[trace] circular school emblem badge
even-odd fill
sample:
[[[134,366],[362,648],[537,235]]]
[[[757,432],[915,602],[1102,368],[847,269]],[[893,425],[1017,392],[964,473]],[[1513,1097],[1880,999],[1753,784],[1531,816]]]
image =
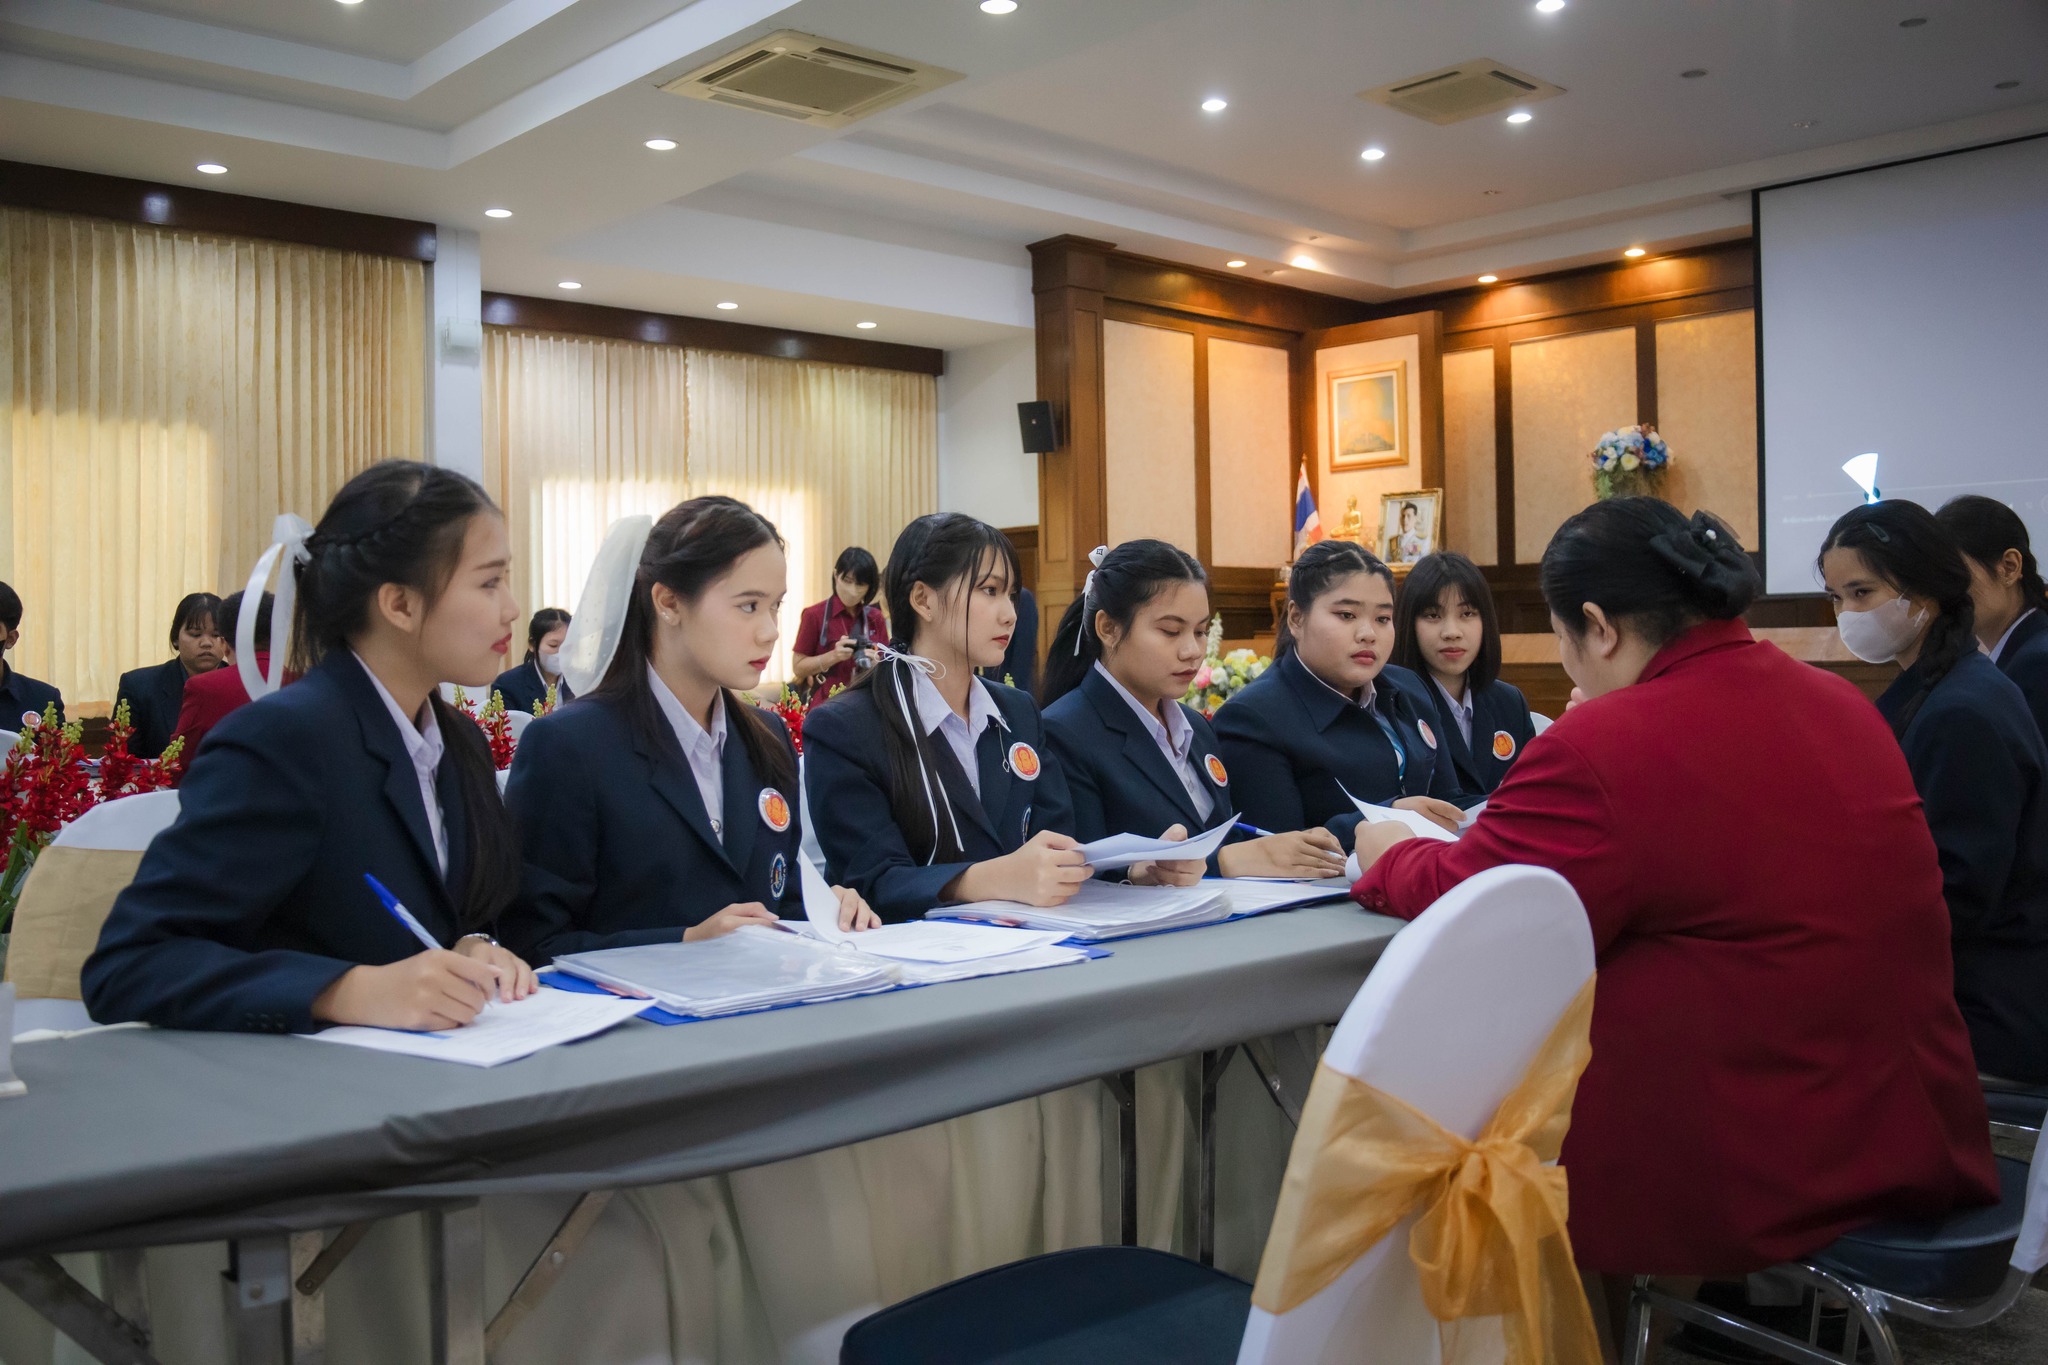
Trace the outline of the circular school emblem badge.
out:
[[[785,832],[791,824],[791,809],[787,798],[775,788],[769,787],[762,789],[757,799],[757,806],[764,824],[777,833]]]
[[[1438,747],[1438,742],[1432,728],[1426,720],[1418,719],[1417,724],[1422,737],[1429,747],[1433,750]]]
[[[1212,782],[1219,787],[1227,786],[1228,780],[1227,769],[1217,754],[1209,754],[1205,760],[1205,767],[1208,775]]]
[[[1502,762],[1512,759],[1516,751],[1516,742],[1513,736],[1504,730],[1497,730],[1493,736],[1492,749],[1494,756]]]
[[[771,861],[769,872],[771,899],[780,900],[786,891],[788,876],[788,862],[785,854],[777,853]]]
[[[1026,742],[1018,741],[1011,746],[1008,752],[1009,763],[1012,770],[1016,775],[1028,781],[1035,781],[1041,772],[1041,760],[1033,747]]]

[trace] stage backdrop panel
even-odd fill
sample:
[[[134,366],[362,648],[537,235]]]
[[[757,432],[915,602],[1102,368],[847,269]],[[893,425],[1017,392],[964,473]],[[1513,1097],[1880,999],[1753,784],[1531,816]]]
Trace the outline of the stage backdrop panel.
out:
[[[1590,454],[1602,433],[1636,421],[1636,333],[1631,327],[1521,342],[1511,347],[1516,561],[1536,564],[1559,524],[1594,500]]]
[[[1193,550],[1197,542],[1195,474],[1194,336],[1186,332],[1110,320],[1102,323],[1105,406],[1105,469],[1108,545],[1149,536]],[[1084,557],[1092,545],[1078,548]]]
[[[1294,476],[1290,446],[1290,353],[1287,349],[1208,337],[1209,559],[1212,566],[1276,569],[1291,557],[1291,496]]]
[[[1658,494],[1686,512],[1705,507],[1726,520],[1746,547],[1758,547],[1758,507],[1755,337],[1753,312],[1746,309],[1659,322],[1656,329],[1658,427],[1674,454]]]
[[[1494,354],[1490,348],[1446,353],[1442,359],[1445,438],[1445,547],[1465,554],[1482,566],[1498,563],[1497,461]]]

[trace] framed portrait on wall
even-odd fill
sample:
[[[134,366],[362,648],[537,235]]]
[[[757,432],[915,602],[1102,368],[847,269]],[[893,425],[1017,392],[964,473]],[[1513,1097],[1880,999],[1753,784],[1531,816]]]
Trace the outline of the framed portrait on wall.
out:
[[[1441,540],[1442,489],[1382,494],[1380,530],[1381,556],[1389,566],[1412,565],[1438,548]]]
[[[1407,408],[1406,360],[1328,373],[1326,403],[1332,471],[1346,471],[1404,465],[1409,459]]]

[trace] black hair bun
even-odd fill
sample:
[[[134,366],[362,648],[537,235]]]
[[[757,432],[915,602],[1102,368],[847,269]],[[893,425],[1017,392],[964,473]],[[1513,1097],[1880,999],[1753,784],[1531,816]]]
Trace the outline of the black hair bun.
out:
[[[1741,615],[1754,601],[1760,586],[1755,567],[1733,532],[1713,514],[1698,510],[1684,527],[1651,537],[1650,548],[1687,586],[1690,600],[1711,619],[1732,619]]]

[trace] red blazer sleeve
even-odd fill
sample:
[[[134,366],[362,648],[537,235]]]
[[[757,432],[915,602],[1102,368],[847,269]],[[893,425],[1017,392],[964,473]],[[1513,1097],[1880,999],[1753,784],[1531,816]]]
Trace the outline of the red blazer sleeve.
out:
[[[1514,864],[1546,867],[1566,877],[1587,907],[1598,951],[1603,951],[1628,926],[1644,869],[1632,866],[1614,807],[1591,762],[1563,735],[1545,735],[1532,742],[1490,799],[1480,819],[1456,843],[1417,838],[1400,841],[1377,860],[1353,888],[1353,898],[1366,909],[1411,920],[1463,880],[1496,866]]]

